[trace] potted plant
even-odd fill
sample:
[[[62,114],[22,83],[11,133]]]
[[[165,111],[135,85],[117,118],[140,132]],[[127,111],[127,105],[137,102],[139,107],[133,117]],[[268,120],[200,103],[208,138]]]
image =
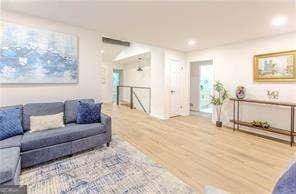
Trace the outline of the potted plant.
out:
[[[218,81],[217,80],[213,86],[214,92],[213,90],[213,95],[211,95],[211,98],[210,103],[214,105],[216,109],[217,118],[216,125],[218,127],[222,127],[221,116],[221,112],[222,106],[225,100],[226,100],[228,96],[228,92],[224,87],[222,83]]]

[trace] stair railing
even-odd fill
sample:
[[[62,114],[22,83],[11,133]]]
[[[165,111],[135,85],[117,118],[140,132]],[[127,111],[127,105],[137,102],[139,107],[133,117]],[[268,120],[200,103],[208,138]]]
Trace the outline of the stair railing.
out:
[[[151,112],[151,88],[149,87],[144,87],[132,86],[128,86],[120,85],[118,86],[117,87],[117,105],[119,105],[120,99],[120,88],[129,88],[130,90],[130,108],[133,109],[134,109],[134,99],[133,97],[135,96],[140,106],[146,114],[150,114]],[[143,102],[136,93],[134,89],[143,89],[148,90],[149,94],[149,101],[148,110],[144,107]]]

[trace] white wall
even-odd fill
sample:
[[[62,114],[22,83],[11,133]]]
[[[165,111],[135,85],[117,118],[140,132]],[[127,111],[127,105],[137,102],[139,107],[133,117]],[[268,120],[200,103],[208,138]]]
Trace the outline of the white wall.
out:
[[[165,76],[164,57],[164,50],[160,48],[151,48],[151,115],[155,117],[161,118],[165,118],[165,111],[164,107],[165,97],[164,98],[165,90],[165,84],[164,79],[165,81],[164,74]]]
[[[155,47],[152,47],[151,52],[151,88],[152,94],[151,92],[152,108],[151,115],[157,117],[161,119],[167,119],[170,117],[171,107],[171,96],[170,92],[171,88],[170,84],[171,80],[170,71],[170,60],[179,60],[183,66],[183,70],[179,72],[181,73],[180,78],[181,86],[185,86],[190,83],[186,80],[189,75],[188,73],[188,68],[186,62],[184,53],[172,50]],[[180,115],[188,115],[189,111],[186,106],[187,102],[186,100],[187,98],[188,92],[186,87],[181,87],[181,105],[183,108]]]
[[[101,65],[101,71],[100,69],[101,79],[101,88],[100,92],[101,96],[101,101],[105,103],[113,102],[112,101],[112,94],[113,84],[112,80],[113,72],[113,66],[114,66],[112,62],[107,62],[103,61]]]
[[[150,76],[151,70],[150,65],[150,61],[146,61],[148,62],[144,65],[140,65],[143,70],[144,71],[137,71],[138,67],[138,64],[136,63],[123,64],[123,65],[117,66],[115,67],[122,70],[122,78],[121,85],[129,86],[146,87],[150,87],[150,83],[151,79]],[[149,109],[149,90],[143,89],[134,89],[135,92],[141,101],[144,107],[148,112]],[[129,102],[130,100],[130,92],[129,88],[123,88],[121,89],[122,95],[122,100]],[[135,108],[142,111],[142,109],[136,98],[134,96],[134,100],[133,100]]]
[[[213,60],[214,70],[214,80],[220,80],[226,87],[231,95],[233,96],[237,85],[241,85],[245,86],[247,90],[247,98],[253,98],[267,100],[266,90],[278,90],[280,93],[280,97],[279,101],[296,102],[296,83],[255,83],[253,80],[253,55],[281,51],[296,50],[296,32],[279,36],[260,39],[233,44],[211,49],[193,52],[189,53],[187,60],[188,62],[208,60]],[[289,129],[290,121],[289,110],[282,107],[270,107],[266,108],[259,105],[250,105],[246,106],[242,106],[241,112],[242,118],[246,120],[261,119],[270,121],[273,126],[275,126]],[[224,106],[222,119],[226,124],[230,125],[229,121],[232,117],[232,104],[229,102]]]
[[[116,57],[116,61],[120,60],[145,53],[150,52],[150,76],[151,98],[151,111],[150,115],[159,118],[163,119],[168,118],[167,107],[167,89],[165,86],[166,82],[165,73],[165,49],[148,45],[141,44],[137,43],[132,43],[130,47],[125,49]]]
[[[135,86],[146,87],[150,87],[150,62],[149,60],[146,64],[142,64],[141,67],[144,70],[142,71],[137,71],[138,68],[138,64],[136,63],[132,63],[117,65],[115,67],[116,69],[120,69],[123,71],[122,80],[122,85]]]
[[[104,63],[103,66],[110,69],[115,68],[123,69],[123,80],[121,84],[123,85],[142,86],[151,87],[151,111],[150,115],[161,119],[165,119],[169,118],[170,114],[170,67],[169,60],[171,59],[178,60],[182,61],[183,71],[179,73],[182,73],[181,85],[185,86],[189,84],[188,77],[189,67],[187,67],[185,55],[184,53],[162,48],[138,43],[131,43],[131,46],[122,50],[120,54],[114,59],[112,68],[110,64]],[[121,62],[132,58],[138,55],[143,55],[146,53],[150,53],[150,62],[148,66],[147,65],[143,66],[144,72],[137,72],[137,64],[133,64],[125,65],[127,64],[120,65]],[[106,84],[102,86],[102,91],[105,93],[110,93],[110,95],[103,95],[102,100],[107,102],[110,98],[111,93],[109,88],[112,88],[112,74],[106,73],[104,76],[109,77],[110,83],[106,80]],[[181,115],[189,115],[189,110],[186,105],[187,105],[188,92],[186,87],[182,87],[181,103],[183,108]],[[127,89],[121,89],[121,93],[123,93],[123,100],[130,101],[128,98],[130,96]],[[146,96],[146,92],[136,91],[142,95]],[[110,72],[107,69],[106,72]],[[148,102],[144,103],[148,105]]]
[[[5,21],[13,22],[18,24],[25,25],[32,27],[77,35],[79,40],[79,84],[37,84],[15,85],[0,85],[0,106],[6,105],[19,104],[31,102],[37,102],[60,101],[67,99],[84,98],[93,98],[100,101],[101,92],[100,79],[100,68],[101,62],[100,47],[98,39],[98,35],[95,31],[71,26],[56,22],[29,16],[16,14],[17,13],[7,12],[2,10],[1,17]]]

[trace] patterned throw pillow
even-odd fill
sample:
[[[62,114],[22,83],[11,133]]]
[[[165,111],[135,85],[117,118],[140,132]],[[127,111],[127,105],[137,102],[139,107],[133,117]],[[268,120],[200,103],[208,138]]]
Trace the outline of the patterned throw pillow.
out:
[[[101,104],[103,103],[88,103],[80,101],[79,102],[79,103],[77,111],[77,123],[80,124],[101,123]]]
[[[30,131],[37,131],[51,129],[57,128],[64,127],[63,117],[63,113],[59,113],[57,114],[50,115],[34,116],[30,116]]]
[[[0,111],[0,140],[1,140],[14,136],[23,134],[23,129],[21,123],[21,112],[20,108],[9,108],[1,110]]]

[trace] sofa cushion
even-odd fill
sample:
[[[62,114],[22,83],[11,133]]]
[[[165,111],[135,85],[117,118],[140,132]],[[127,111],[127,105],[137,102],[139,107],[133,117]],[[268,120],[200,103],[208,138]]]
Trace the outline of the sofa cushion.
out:
[[[21,167],[24,168],[31,167],[35,165],[65,156],[70,155],[71,153],[72,142],[65,142],[67,143],[63,143],[46,147],[43,147],[38,149],[30,150],[23,152],[22,151],[21,160]]]
[[[18,147],[12,147],[10,148],[0,149],[0,159],[1,163],[0,168],[0,184],[11,180],[13,179],[16,172],[20,156],[20,148]]]
[[[57,114],[50,115],[36,116],[31,116],[30,119],[30,130],[33,131],[38,131],[51,129],[64,127],[64,113],[59,113]]]
[[[14,175],[14,177],[10,180],[2,184],[5,185],[19,185],[19,179],[21,171],[21,157],[19,157],[19,158],[16,169]]]
[[[77,123],[80,124],[101,123],[101,107],[102,103],[87,103],[79,101],[79,103],[77,111]]]
[[[61,102],[55,102],[51,103],[35,103],[27,104],[23,106],[23,125],[24,131],[26,131],[30,130],[30,116],[37,116],[46,115],[57,114],[63,112],[64,112],[64,104]]]
[[[92,99],[79,99],[77,100],[69,100],[64,102],[65,106],[65,123],[67,124],[72,123],[76,123],[77,115],[77,109],[79,102],[79,101],[88,103],[93,102],[95,101]]]
[[[0,140],[3,140],[10,137],[23,134],[23,129],[21,123],[21,115],[22,113],[20,108],[19,107],[15,107],[13,108],[8,108],[0,110]]]
[[[1,141],[0,142],[0,149],[14,147],[20,147],[21,145],[21,143],[22,135],[16,135],[18,136],[14,136]]]
[[[78,139],[95,135],[106,132],[105,126],[99,123],[94,123],[92,124],[69,124],[62,128],[53,129],[33,132],[26,132],[23,136],[21,143],[21,149],[22,151],[26,151],[40,148],[58,144],[71,141]]]

